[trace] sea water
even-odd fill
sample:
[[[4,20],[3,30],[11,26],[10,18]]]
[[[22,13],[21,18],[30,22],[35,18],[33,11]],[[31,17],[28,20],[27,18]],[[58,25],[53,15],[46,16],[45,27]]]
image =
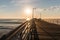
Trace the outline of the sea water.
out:
[[[20,25],[22,25],[20,24],[24,22],[24,21],[17,20],[15,19],[16,20],[11,19],[9,20],[5,19],[1,19],[0,22],[0,38],[4,35],[8,33],[13,30]],[[21,23],[19,23],[20,21]],[[15,23],[16,22],[18,23]]]

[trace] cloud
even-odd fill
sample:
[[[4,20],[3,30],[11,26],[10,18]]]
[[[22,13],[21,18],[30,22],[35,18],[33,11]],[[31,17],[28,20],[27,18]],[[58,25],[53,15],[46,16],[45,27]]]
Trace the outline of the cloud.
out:
[[[38,16],[41,12],[42,16],[42,18],[60,18],[60,6],[50,6],[52,7],[44,8],[39,8],[37,11],[38,14],[39,12]]]
[[[0,8],[6,8],[8,6],[6,5],[0,5]]]
[[[15,5],[16,6],[22,6],[29,3],[31,1],[27,0],[11,0],[11,2],[10,3]]]
[[[59,11],[60,11],[60,6],[50,6],[52,7],[45,8],[41,8],[37,9],[40,11],[40,10],[44,12],[45,10],[45,12],[50,11],[54,11],[52,12]]]
[[[60,10],[60,6],[50,6],[52,7],[48,8],[49,12],[51,10],[55,11],[54,10],[58,11],[56,10]]]

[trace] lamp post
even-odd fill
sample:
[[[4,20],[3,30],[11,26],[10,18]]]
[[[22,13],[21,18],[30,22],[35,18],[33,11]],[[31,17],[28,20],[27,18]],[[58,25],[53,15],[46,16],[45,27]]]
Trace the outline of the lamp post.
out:
[[[34,17],[34,13],[36,9],[37,8],[33,8],[32,13],[32,20]]]
[[[40,14],[40,20],[41,18],[41,12]]]
[[[32,20],[34,17],[34,13],[36,9],[37,8],[33,8],[32,11]],[[42,17],[42,15],[40,11],[40,20]]]

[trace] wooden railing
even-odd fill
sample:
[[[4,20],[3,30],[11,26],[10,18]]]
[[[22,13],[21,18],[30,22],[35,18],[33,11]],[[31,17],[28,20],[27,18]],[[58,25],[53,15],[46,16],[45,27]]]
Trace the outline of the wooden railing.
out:
[[[26,21],[28,22],[25,22],[15,29],[7,34],[2,36],[0,39],[1,40],[30,40],[30,36],[29,38],[31,29],[30,25],[30,22]]]
[[[60,19],[51,19],[53,20],[49,19],[51,20],[47,19],[43,21],[45,21],[51,23],[57,24],[60,25]]]

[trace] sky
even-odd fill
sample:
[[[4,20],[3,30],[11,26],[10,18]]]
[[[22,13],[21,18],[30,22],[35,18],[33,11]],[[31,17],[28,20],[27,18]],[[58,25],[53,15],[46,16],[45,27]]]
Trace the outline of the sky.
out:
[[[26,18],[31,18],[31,14],[29,15],[25,14],[24,11],[25,10],[27,9],[25,8],[32,8],[30,9],[35,8],[36,8],[34,15],[37,19],[38,18],[40,17],[40,13],[41,13],[41,17],[44,18],[60,18],[60,0],[0,0],[0,18],[21,18],[19,19]]]

